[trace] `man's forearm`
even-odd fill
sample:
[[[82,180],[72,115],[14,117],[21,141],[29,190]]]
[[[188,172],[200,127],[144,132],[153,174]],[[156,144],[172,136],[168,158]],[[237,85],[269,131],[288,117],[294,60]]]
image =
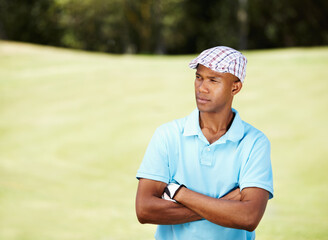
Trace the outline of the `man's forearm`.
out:
[[[154,196],[148,196],[147,200],[142,200],[143,198],[142,196],[138,197],[136,202],[137,210],[137,214],[138,218],[141,223],[162,224],[162,225],[175,224],[180,224],[194,221],[199,220],[203,218],[192,210],[184,206],[184,205],[165,200],[153,195]],[[225,195],[222,199],[240,201],[240,189],[238,188]]]
[[[177,194],[174,199],[201,216],[206,219],[216,224],[226,227],[234,228],[243,229],[250,231],[254,230],[258,224],[264,212],[267,200],[267,196],[265,196],[265,191],[256,194],[262,195],[261,197],[265,203],[257,203],[253,201],[248,201],[247,198],[240,201],[234,201],[218,199],[212,198],[202,194],[200,194],[185,188],[182,188]]]
[[[166,225],[176,224],[180,224],[194,221],[202,219],[198,214],[184,206],[180,204],[169,201],[154,196],[146,201],[138,201],[138,199],[136,203],[137,211],[137,216],[140,223],[146,223]]]
[[[136,211],[139,222],[143,223],[160,224],[164,225],[171,224],[180,224],[194,221],[199,220],[204,218],[199,215],[192,210],[180,204],[170,201],[162,199],[163,192],[167,184],[162,182],[155,181],[147,179],[140,179],[137,193],[136,202]],[[235,200],[239,201],[241,196],[239,188],[232,191],[223,197],[223,199],[231,200]]]
[[[142,223],[160,224],[164,225],[173,224],[178,224],[185,223],[201,219],[201,217],[193,211],[179,204],[161,198],[164,190],[167,184],[163,182],[146,179],[140,179],[139,182],[136,199],[136,211],[139,222]]]

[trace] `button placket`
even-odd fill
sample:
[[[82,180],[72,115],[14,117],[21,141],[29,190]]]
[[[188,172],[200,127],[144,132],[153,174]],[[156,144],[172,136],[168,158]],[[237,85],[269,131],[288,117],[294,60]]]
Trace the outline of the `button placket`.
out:
[[[208,146],[204,146],[201,152],[201,156],[200,161],[201,164],[207,166],[212,166],[213,159],[212,156],[213,152],[210,146],[206,145]]]

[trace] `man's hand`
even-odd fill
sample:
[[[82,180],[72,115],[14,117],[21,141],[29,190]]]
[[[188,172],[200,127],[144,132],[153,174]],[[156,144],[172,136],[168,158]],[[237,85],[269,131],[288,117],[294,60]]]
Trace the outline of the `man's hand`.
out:
[[[241,199],[241,195],[240,188],[237,188],[233,190],[228,193],[219,199],[227,200],[231,200],[240,201]]]

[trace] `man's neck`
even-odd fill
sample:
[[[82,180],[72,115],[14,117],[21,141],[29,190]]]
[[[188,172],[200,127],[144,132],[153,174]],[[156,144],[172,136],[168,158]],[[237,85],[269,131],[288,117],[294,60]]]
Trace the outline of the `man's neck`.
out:
[[[204,135],[210,143],[214,142],[224,135],[228,130],[232,122],[234,117],[234,113],[232,112],[231,107],[218,112],[214,112],[210,113],[206,112],[200,112],[199,119],[199,121],[200,127]]]

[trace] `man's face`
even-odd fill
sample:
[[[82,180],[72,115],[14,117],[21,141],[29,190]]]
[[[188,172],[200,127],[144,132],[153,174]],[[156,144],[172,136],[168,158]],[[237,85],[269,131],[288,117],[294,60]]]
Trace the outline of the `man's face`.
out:
[[[233,96],[241,89],[241,84],[237,77],[229,73],[222,73],[216,72],[200,64],[199,64],[197,68],[195,82],[195,94],[197,106],[200,112],[219,112],[226,107],[231,107]],[[239,87],[236,92],[236,86]]]

